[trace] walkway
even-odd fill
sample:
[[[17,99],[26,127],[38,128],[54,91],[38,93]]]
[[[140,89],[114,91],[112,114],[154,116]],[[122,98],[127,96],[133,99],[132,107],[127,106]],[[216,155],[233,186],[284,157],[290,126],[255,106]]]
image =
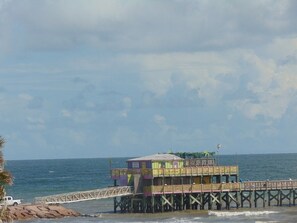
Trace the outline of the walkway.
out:
[[[128,186],[123,186],[125,187],[111,187],[100,189],[85,191],[67,193],[54,195],[50,196],[40,197],[36,197],[35,199],[35,203],[56,204],[70,203],[84,201],[100,199],[111,198],[121,196],[125,196],[132,195],[132,188]]]

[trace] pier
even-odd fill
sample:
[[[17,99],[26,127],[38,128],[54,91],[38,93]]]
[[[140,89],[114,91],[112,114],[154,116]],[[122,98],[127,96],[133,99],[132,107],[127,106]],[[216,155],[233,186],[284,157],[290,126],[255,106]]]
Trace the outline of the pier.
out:
[[[221,183],[206,185],[184,185],[180,186],[174,185],[167,185],[154,187],[151,191],[152,195],[150,196],[144,196],[144,194],[122,197],[115,202],[115,213],[118,208],[120,212],[148,212],[152,213],[157,212],[188,210],[203,210],[207,209],[211,210],[216,209],[218,210],[234,208],[253,208],[271,206],[296,205],[297,195],[297,180],[290,180],[288,181],[260,181],[237,183]]]
[[[127,186],[121,187],[111,187],[100,189],[67,193],[35,198],[35,203],[52,204],[61,204],[108,198],[114,198],[115,204],[115,212],[119,208],[121,212],[141,212],[168,211],[192,209],[216,209],[221,210],[222,208],[229,209],[232,207],[260,207],[260,203],[262,207],[274,205],[280,206],[284,205],[296,205],[297,195],[297,180],[290,180],[286,181],[258,181],[238,183],[222,183],[206,185],[185,185],[179,186],[167,185],[154,187],[151,193],[154,193],[154,196],[144,196],[144,194],[134,194],[132,187]],[[152,205],[154,203],[154,209]]]
[[[126,197],[114,198],[114,212],[141,212],[145,213],[166,212],[168,211],[217,209],[218,210],[245,207],[263,207],[275,205],[296,205],[297,195],[297,180],[249,181],[242,182],[239,179],[239,170],[238,166],[217,166],[213,157],[189,157],[190,153],[186,153],[187,157],[183,158],[172,154],[159,154],[127,160],[127,168],[112,169],[112,177],[116,185],[129,185],[134,187],[134,194]]]
[[[218,166],[213,157],[203,157],[196,158],[190,157],[182,158],[172,154],[156,154],[154,155],[127,160],[127,168],[116,168],[111,170],[111,177],[114,181],[114,186],[106,188],[86,191],[82,191],[55,195],[35,198],[35,203],[54,204],[58,204],[78,202],[92,200],[113,198],[114,204],[114,212],[129,213],[149,213],[188,210],[228,210],[232,208],[254,208],[270,206],[296,205],[297,195],[297,180],[287,180],[241,181],[239,178],[239,170],[238,166]]]

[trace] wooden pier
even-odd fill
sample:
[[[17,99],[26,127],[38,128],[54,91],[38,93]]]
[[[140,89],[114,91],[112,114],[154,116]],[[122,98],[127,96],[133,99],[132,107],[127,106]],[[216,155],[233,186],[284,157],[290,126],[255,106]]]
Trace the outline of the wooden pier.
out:
[[[201,184],[199,185],[175,185],[153,186],[150,191],[152,195],[146,196],[143,194],[134,194],[130,196],[120,197],[119,199],[115,198],[115,202],[114,211],[127,212],[142,212],[147,213],[187,210],[203,210],[207,209],[211,210],[215,209],[220,210],[224,209],[249,207],[250,208],[264,207],[269,206],[296,205],[297,195],[297,180],[281,181],[254,181],[238,183],[221,183],[206,185]]]
[[[78,202],[91,200],[113,198],[114,200],[114,212],[120,211],[121,212],[151,212],[149,213],[183,210],[191,210],[218,209],[216,210],[245,207],[258,207],[290,205],[296,205],[297,195],[297,180],[290,180],[288,181],[258,181],[238,183],[220,183],[207,185],[199,184],[186,185],[176,186],[172,185],[154,186],[150,192],[153,196],[147,196],[143,193],[135,193],[132,187],[126,186],[117,186],[94,190],[67,193],[35,198],[35,203],[54,204],[60,204]]]

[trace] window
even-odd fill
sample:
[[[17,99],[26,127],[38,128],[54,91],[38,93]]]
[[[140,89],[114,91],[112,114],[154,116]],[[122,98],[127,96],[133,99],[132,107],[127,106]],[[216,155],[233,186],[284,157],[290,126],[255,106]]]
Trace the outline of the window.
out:
[[[139,162],[132,162],[132,168],[139,168]]]
[[[176,168],[178,168],[178,161],[174,161],[173,163],[173,167]]]
[[[146,168],[146,162],[142,162],[141,165],[143,170],[144,169]]]

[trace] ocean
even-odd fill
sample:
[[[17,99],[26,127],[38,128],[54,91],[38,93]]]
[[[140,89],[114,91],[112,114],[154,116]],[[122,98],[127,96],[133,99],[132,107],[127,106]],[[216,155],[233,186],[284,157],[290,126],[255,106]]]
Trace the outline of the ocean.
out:
[[[110,176],[110,160],[112,168],[126,167],[126,160],[129,158],[93,158],[91,159],[67,159],[45,160],[32,160],[6,161],[5,168],[11,172],[14,177],[14,184],[7,188],[7,194],[12,196],[17,199],[22,199],[22,203],[30,203],[37,197],[69,192],[89,190],[108,187],[114,184]],[[86,215],[86,217],[57,219],[51,220],[45,219],[41,219],[25,222],[39,222],[43,223],[64,222],[107,222],[198,222],[252,222],[256,223],[269,222],[297,222],[297,206],[270,207],[254,209],[247,208],[217,211],[216,210],[192,211],[186,211],[152,214],[127,214],[113,213],[113,199],[104,199],[93,201],[81,202],[64,205]],[[222,155],[217,157],[217,160],[220,165],[239,165],[240,177],[243,180],[278,180],[297,179],[297,154],[265,154],[261,155]]]

